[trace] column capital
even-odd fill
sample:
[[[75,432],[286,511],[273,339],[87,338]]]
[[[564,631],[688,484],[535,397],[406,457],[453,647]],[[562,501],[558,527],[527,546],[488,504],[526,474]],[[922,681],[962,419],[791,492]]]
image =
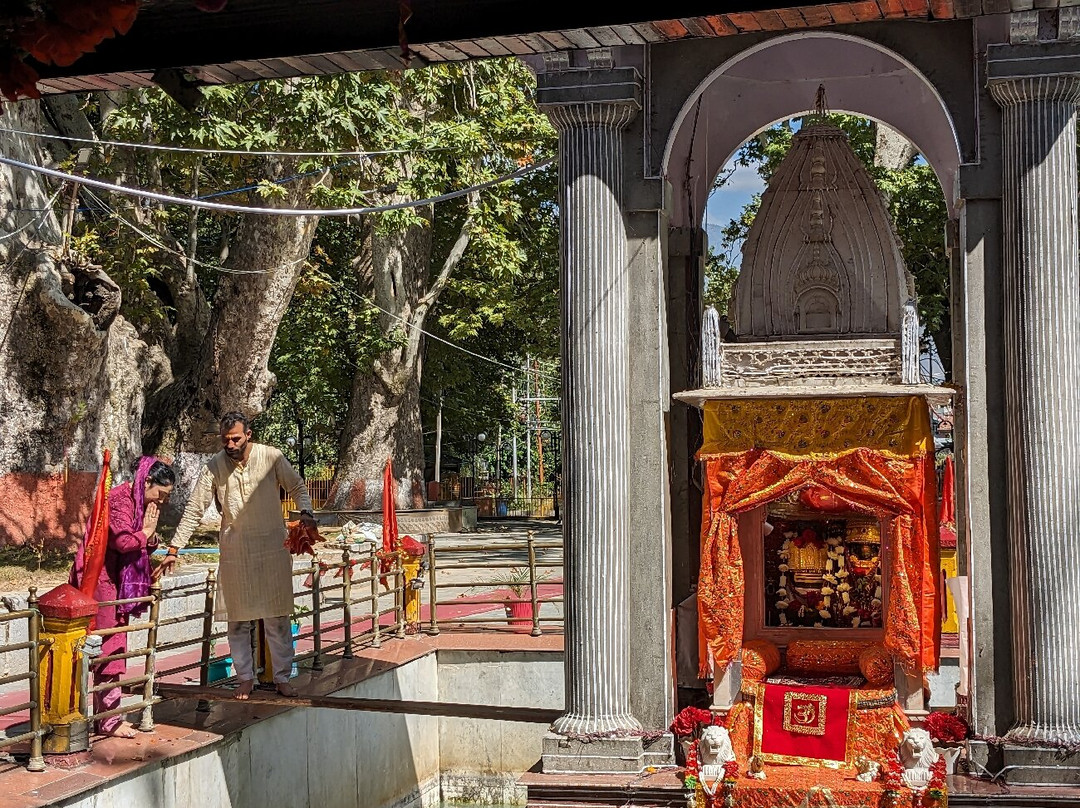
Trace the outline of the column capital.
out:
[[[1026,102],[1044,101],[1076,104],[1080,103],[1080,75],[1056,75],[1058,76],[1020,77],[993,80],[988,83],[990,94],[999,105],[1006,107]]]
[[[538,74],[537,79],[537,104],[548,116],[555,127],[561,131],[582,126],[604,126],[618,129],[626,126],[642,108],[642,85],[640,73],[632,67],[606,69],[580,69]]]
[[[1035,44],[1011,45],[990,45],[987,52],[987,87],[993,98],[1003,107],[1034,101],[1080,103],[1080,43],[1046,42]]]

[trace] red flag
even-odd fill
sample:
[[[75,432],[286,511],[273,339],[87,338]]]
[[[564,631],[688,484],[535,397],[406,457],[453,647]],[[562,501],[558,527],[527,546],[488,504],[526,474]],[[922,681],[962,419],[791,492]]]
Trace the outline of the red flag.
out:
[[[941,511],[939,520],[941,524],[954,525],[956,520],[955,511],[955,476],[953,455],[948,455],[944,462],[943,473]]]
[[[82,573],[78,585],[79,590],[87,596],[92,598],[104,563],[108,540],[108,496],[111,478],[110,468],[111,452],[105,448],[102,468],[95,491],[95,496],[90,517],[88,520],[80,553],[82,557]]]
[[[398,526],[396,514],[396,481],[393,475],[392,458],[388,458],[384,473],[382,499],[382,533],[383,539],[382,550],[387,556],[396,550],[398,546]],[[385,574],[392,566],[390,558],[384,558],[380,565],[380,571]]]

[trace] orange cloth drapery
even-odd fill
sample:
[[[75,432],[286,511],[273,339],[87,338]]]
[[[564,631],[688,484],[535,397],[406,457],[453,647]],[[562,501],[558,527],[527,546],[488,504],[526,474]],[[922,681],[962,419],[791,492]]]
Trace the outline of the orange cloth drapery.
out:
[[[744,576],[738,533],[738,514],[811,485],[827,490],[854,511],[893,520],[893,533],[887,574],[890,590],[884,621],[884,645],[910,675],[937,669],[940,634],[940,603],[938,593],[938,529],[933,449],[927,405],[920,396],[817,399],[760,399],[709,401],[705,407],[704,442],[698,456],[705,464],[707,488],[703,504],[701,559],[698,594],[699,620],[703,650],[710,652],[717,669],[722,670],[737,657],[743,640]]]

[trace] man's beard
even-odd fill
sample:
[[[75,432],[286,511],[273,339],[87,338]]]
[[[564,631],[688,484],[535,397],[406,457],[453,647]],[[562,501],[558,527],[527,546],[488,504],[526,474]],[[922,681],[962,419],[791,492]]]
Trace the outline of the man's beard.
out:
[[[244,447],[237,448],[226,448],[225,450],[227,455],[232,459],[241,459],[244,454]]]

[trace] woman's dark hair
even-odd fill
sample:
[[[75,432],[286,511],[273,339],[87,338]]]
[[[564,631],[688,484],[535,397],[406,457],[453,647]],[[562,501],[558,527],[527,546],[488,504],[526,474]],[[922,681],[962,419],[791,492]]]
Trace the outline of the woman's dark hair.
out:
[[[161,461],[155,461],[147,473],[146,480],[148,483],[160,486],[171,486],[176,484],[176,475],[174,469],[169,465]]]

